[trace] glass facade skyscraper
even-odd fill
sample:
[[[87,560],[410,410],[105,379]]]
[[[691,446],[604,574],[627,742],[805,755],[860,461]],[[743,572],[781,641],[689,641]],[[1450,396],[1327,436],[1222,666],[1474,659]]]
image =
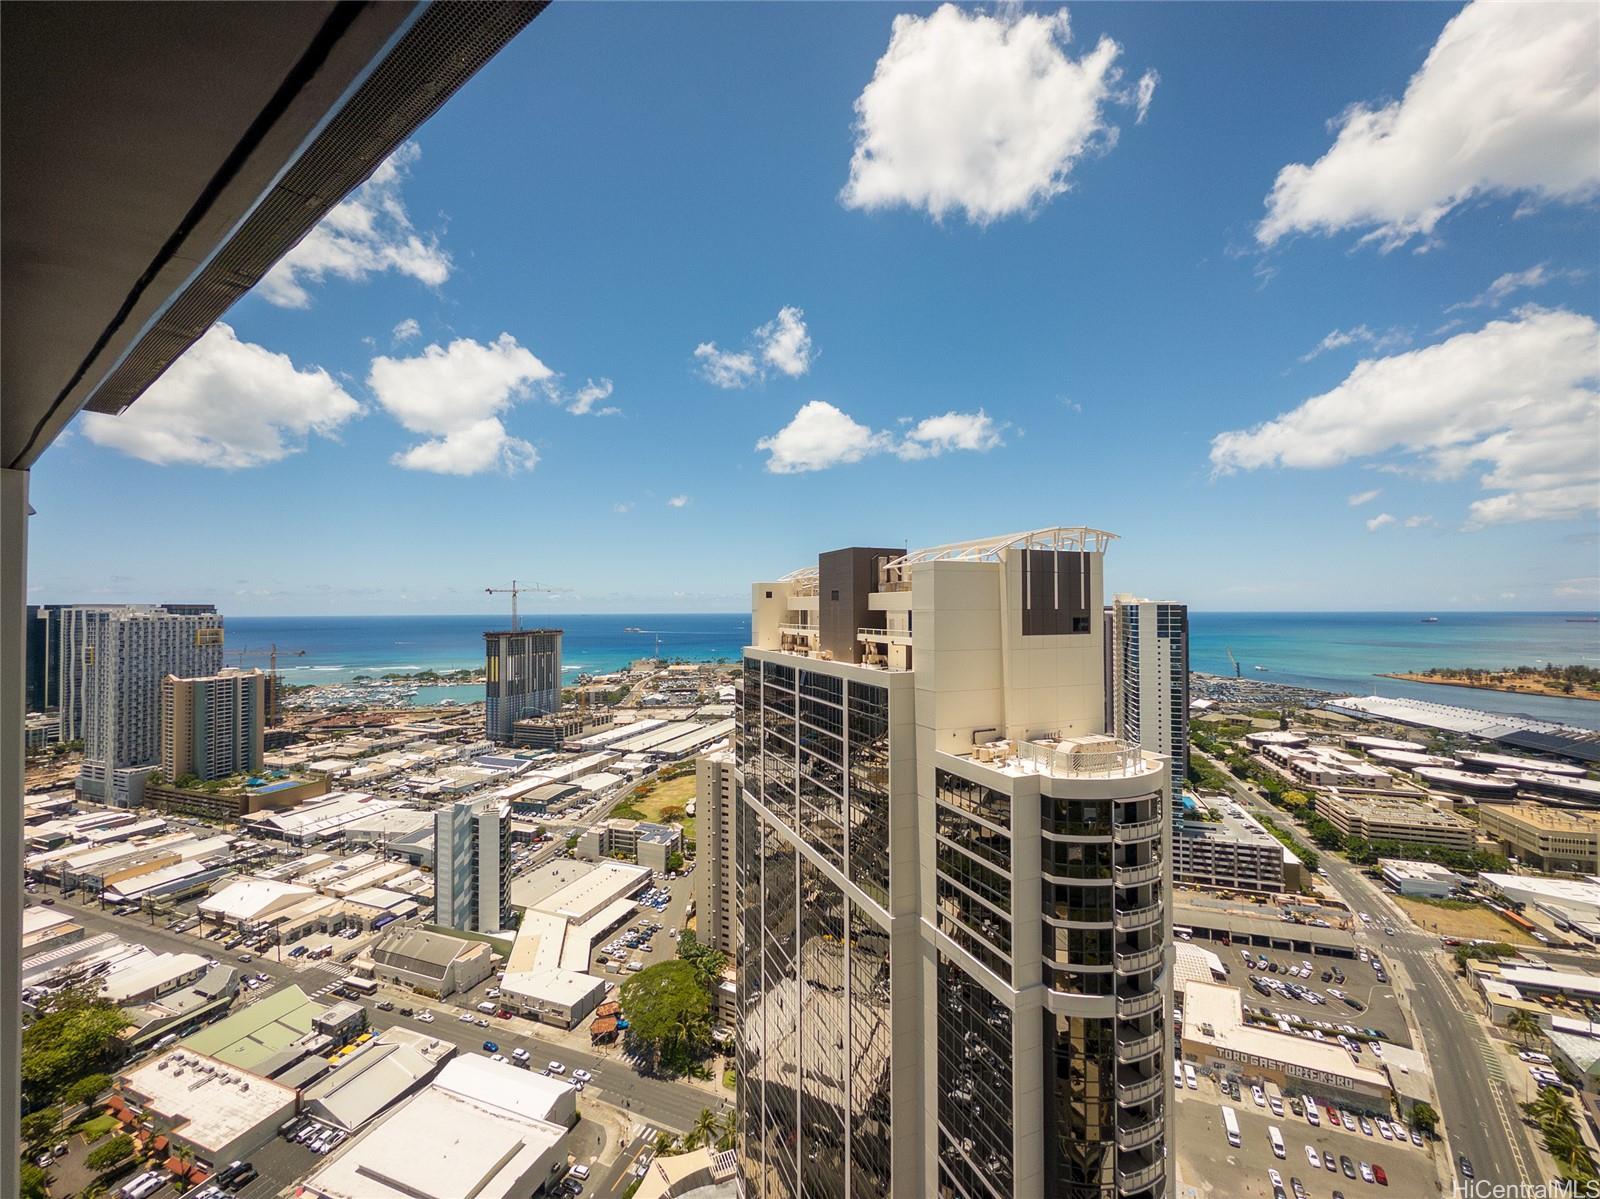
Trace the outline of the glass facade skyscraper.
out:
[[[1166,760],[1105,734],[1104,624],[1099,618],[1102,556],[1110,535],[1087,529],[1054,529],[921,551],[858,548],[821,555],[817,566],[753,588],[753,643],[745,652],[736,746],[742,781],[736,824],[741,951],[737,1028],[740,1178],[747,1199],[1045,1199],[1154,1199],[1168,1191],[1170,897],[1165,875],[1170,777]]]

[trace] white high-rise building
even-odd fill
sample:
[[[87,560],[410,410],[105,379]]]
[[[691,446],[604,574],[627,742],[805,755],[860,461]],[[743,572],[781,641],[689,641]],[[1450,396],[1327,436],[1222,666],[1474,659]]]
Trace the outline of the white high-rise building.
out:
[[[1110,687],[1118,736],[1151,752],[1163,755],[1169,762],[1174,822],[1183,821],[1182,794],[1187,780],[1189,744],[1188,608],[1183,603],[1145,599],[1118,593],[1109,607],[1115,644],[1109,657],[1113,674]]]
[[[85,699],[88,693],[88,665],[93,656],[92,646],[98,634],[98,627],[92,613],[108,611],[146,610],[150,607],[176,615],[210,615],[216,612],[213,604],[159,604],[151,606],[118,604],[114,605],[64,605],[54,608],[52,625],[56,635],[55,662],[58,677],[54,692],[59,704],[62,741],[86,739]]]
[[[1105,733],[1102,557],[1112,535],[1087,528],[1057,528],[918,550],[855,548],[822,554],[816,566],[753,587],[753,639],[744,656],[737,749],[740,784],[736,840],[741,935],[737,1008],[739,1166],[745,1199],[928,1199],[1152,1199],[1169,1193],[1171,1111],[1169,781],[1166,760]]]
[[[435,811],[435,922],[441,926],[467,931],[490,932],[508,928],[512,919],[509,899],[511,838],[510,804],[488,796],[473,800],[462,800]]]
[[[700,756],[696,762],[696,835],[694,892],[697,908],[697,934],[700,941],[726,954],[730,962],[735,961],[737,938],[735,827],[738,799],[738,772],[735,753],[725,749]]]
[[[78,786],[84,794],[102,802],[129,803],[130,768],[152,767],[159,761],[161,682],[168,674],[187,677],[217,674],[222,665],[223,621],[215,611],[175,611],[155,605],[72,609],[63,615],[63,647],[71,646],[76,666],[63,672],[64,689],[71,679],[85,748]],[[64,714],[69,699],[63,690]]]

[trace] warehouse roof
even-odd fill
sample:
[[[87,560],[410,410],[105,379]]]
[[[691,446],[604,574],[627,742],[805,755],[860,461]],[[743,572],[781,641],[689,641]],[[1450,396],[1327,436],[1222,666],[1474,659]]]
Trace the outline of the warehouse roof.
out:
[[[312,1034],[314,1018],[323,1011],[323,1006],[308,998],[299,986],[291,984],[275,991],[184,1040],[183,1047],[245,1070],[256,1070],[300,1038]]]

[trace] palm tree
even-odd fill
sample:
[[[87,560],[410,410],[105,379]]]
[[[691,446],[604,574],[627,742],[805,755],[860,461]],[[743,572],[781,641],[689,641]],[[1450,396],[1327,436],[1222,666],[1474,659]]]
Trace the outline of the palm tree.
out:
[[[719,1123],[719,1131],[715,1147],[720,1151],[730,1150],[734,1148],[737,1140],[737,1116],[734,1108],[728,1108],[724,1112]]]
[[[1593,1164],[1587,1147],[1576,1127],[1568,1122],[1546,1130],[1545,1139],[1546,1146],[1559,1163],[1574,1172],[1593,1172]]]
[[[1525,1112],[1537,1123],[1546,1130],[1562,1125],[1569,1119],[1569,1112],[1563,1097],[1555,1088],[1545,1087],[1540,1089],[1536,1099],[1524,1105]]]
[[[1525,1047],[1533,1039],[1538,1037],[1543,1033],[1539,1019],[1532,1013],[1526,1010],[1519,1009],[1511,1013],[1507,1021],[1507,1027]]]
[[[710,1109],[702,1109],[684,1138],[684,1143],[687,1148],[694,1148],[711,1142],[718,1132],[718,1119]]]

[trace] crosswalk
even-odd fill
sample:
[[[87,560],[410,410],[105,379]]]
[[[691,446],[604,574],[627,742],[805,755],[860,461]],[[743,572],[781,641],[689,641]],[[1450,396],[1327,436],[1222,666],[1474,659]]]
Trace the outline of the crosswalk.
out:
[[[312,998],[322,998],[340,986],[352,970],[346,964],[329,964],[307,968],[295,982]]]

